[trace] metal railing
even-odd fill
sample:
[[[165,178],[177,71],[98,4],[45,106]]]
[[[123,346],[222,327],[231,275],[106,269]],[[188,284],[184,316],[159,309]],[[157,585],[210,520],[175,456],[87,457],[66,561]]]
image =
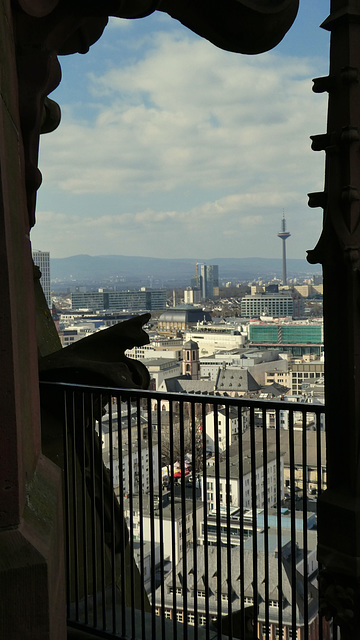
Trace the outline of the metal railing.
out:
[[[317,405],[216,396],[194,395],[42,383],[42,393],[51,395],[64,423],[64,445],[63,458],[65,499],[68,625],[107,638],[117,637],[137,639],[162,638],[230,638],[272,640],[277,638],[311,640],[336,638],[337,631],[319,617],[316,550],[316,499],[326,486],[324,407]]]

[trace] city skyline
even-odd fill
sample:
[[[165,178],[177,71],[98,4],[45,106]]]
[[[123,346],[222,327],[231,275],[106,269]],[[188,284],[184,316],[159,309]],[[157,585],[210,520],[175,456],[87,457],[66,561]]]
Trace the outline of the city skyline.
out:
[[[114,254],[168,257],[201,255],[205,260],[214,257],[279,257],[279,244],[275,233],[283,208],[293,235],[288,250],[288,258],[304,258],[307,249],[315,247],[321,228],[321,217],[308,210],[306,193],[323,189],[323,156],[311,151],[309,136],[326,131],[326,98],[312,93],[312,77],[328,74],[328,34],[317,26],[328,16],[328,1],[320,0],[316,7],[308,0],[303,0],[295,24],[280,45],[272,52],[253,57],[223,52],[161,13],[138,21],[111,20],[104,34],[86,56],[77,55],[60,58],[64,79],[52,96],[62,107],[62,121],[58,130],[42,138],[39,164],[44,181],[38,193],[37,224],[31,236],[33,246],[48,248],[54,258],[84,253],[92,255]]]

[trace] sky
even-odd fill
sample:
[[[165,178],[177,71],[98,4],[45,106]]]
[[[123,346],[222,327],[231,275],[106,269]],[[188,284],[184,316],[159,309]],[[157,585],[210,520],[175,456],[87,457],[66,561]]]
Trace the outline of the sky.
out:
[[[300,9],[295,23],[283,40],[273,51],[254,57],[222,51],[159,11],[141,20],[111,19],[102,36],[87,55],[61,56],[62,82],[50,96],[60,104],[63,119],[57,131],[41,137],[39,165],[44,180],[38,192],[36,225],[31,234],[32,246],[59,258],[78,254],[105,255],[111,254],[171,258],[213,259],[217,257],[279,257],[281,253],[280,229],[283,210],[291,236],[287,241],[288,258],[303,258],[315,246],[321,231],[322,211],[307,208],[307,193],[324,189],[324,154],[311,151],[309,136],[326,132],[326,96],[312,93],[312,78],[328,74],[329,33],[319,27],[329,12],[329,0],[300,0]]]

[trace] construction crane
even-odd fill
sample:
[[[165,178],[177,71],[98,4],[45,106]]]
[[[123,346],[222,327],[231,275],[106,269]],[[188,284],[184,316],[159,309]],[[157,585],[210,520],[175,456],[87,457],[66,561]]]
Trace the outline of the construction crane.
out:
[[[187,264],[195,264],[196,266],[196,287],[199,288],[199,268],[198,270],[199,265],[201,265],[205,264],[205,263],[197,261],[195,262],[185,262],[185,261],[182,263]]]

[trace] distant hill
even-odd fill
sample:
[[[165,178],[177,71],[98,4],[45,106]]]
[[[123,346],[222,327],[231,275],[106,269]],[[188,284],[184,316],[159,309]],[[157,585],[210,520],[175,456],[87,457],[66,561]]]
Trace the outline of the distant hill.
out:
[[[97,283],[113,281],[113,283],[136,286],[140,283],[145,285],[150,282],[154,286],[182,286],[189,285],[191,277],[195,276],[195,259],[169,259],[115,255],[101,256],[92,256],[84,254],[63,258],[51,258],[51,282],[84,284]],[[219,264],[219,278],[228,280],[247,281],[261,277],[267,278],[282,277],[282,259],[253,257],[251,258],[218,258],[198,260],[207,264]],[[311,265],[304,259],[287,259],[287,277],[303,277],[320,272],[320,265]]]

